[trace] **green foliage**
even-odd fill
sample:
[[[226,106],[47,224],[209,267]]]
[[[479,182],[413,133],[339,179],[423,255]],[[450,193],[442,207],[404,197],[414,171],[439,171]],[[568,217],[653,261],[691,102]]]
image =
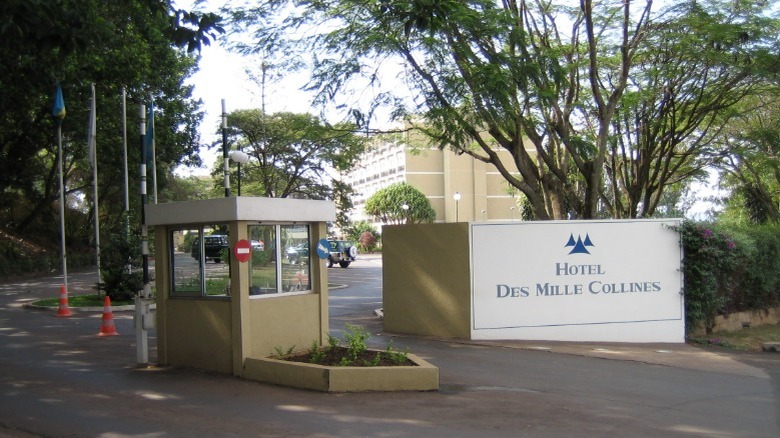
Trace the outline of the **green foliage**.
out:
[[[140,236],[133,234],[128,234],[126,229],[120,229],[109,234],[107,239],[101,242],[101,268],[102,282],[98,283],[98,290],[103,291],[114,301],[127,300],[132,299],[136,293],[143,289],[143,279]]]
[[[105,302],[105,297],[96,294],[80,295],[68,295],[68,305],[73,308],[86,307],[103,307]],[[50,307],[55,308],[59,306],[59,297],[54,298],[49,298],[36,301],[32,304],[38,306]],[[128,299],[130,300],[112,300],[111,302],[112,306],[134,305],[134,300]]]
[[[311,345],[308,351],[311,363],[318,364],[322,363],[325,357],[325,353],[319,346],[318,341],[314,340]]]
[[[662,2],[481,1],[384,1],[343,0],[288,3],[278,0],[259,0],[233,10],[233,24],[254,35],[252,50],[268,54],[282,46],[289,58],[312,59],[312,77],[306,88],[316,93],[315,104],[334,104],[367,130],[376,108],[388,105],[392,115],[424,136],[427,144],[465,154],[494,167],[509,183],[525,194],[536,219],[565,219],[571,214],[580,218],[653,216],[669,185],[690,180],[715,159],[711,143],[735,112],[735,105],[743,98],[776,89],[778,21],[771,2],[725,1],[715,0]],[[396,89],[398,83],[410,86],[409,99]],[[398,80],[384,76],[382,71],[398,72]]]
[[[90,82],[96,86],[97,150],[101,225],[105,230],[123,225],[120,218],[124,201],[121,101],[122,89],[127,91],[129,189],[135,191],[139,158],[135,145],[138,104],[154,98],[157,110],[155,114],[158,186],[164,194],[166,177],[177,164],[199,164],[197,126],[202,115],[198,109],[199,103],[191,99],[192,87],[184,83],[194,70],[196,59],[177,47],[206,43],[221,31],[216,16],[190,13],[173,9],[170,1],[131,0],[119,2],[107,2],[95,0],[55,1],[33,0],[29,1],[7,0],[0,7],[0,58],[7,61],[0,66],[0,82],[3,86],[0,107],[3,117],[0,121],[0,221],[22,235],[37,235],[56,243],[59,237],[56,203],[58,199],[57,142],[50,114],[56,83],[62,86],[67,114],[61,126],[64,158],[63,177],[69,199],[66,214],[66,237],[69,259],[87,245],[94,212],[90,211],[92,174],[86,155],[87,119],[90,106]],[[139,196],[130,196],[131,210],[139,206]],[[189,36],[177,31],[182,28],[191,29]]]
[[[780,223],[780,152],[780,131],[776,128],[780,122],[780,94],[774,86],[758,97],[741,101],[739,114],[724,126],[724,139],[714,145],[724,152],[717,163],[722,174],[721,185],[732,190],[726,201],[726,216],[755,224],[772,223]]]
[[[432,223],[436,218],[436,213],[431,205],[430,201],[420,190],[405,182],[399,182],[379,190],[366,200],[365,208],[366,214],[376,217],[385,224],[424,223]]]
[[[340,345],[340,339],[330,334],[328,334],[328,344],[329,348],[334,349],[339,347]]]
[[[271,253],[272,249],[270,246],[266,247],[261,251],[257,251],[253,250],[252,253],[251,262],[253,267],[258,267],[265,266],[269,265],[270,261],[271,261],[272,257]]]
[[[684,221],[680,229],[684,253],[683,265],[686,314],[686,329],[688,333],[702,325],[707,333],[711,333],[716,316],[740,311],[766,309],[780,304],[780,226],[774,225],[754,226],[717,225]]]
[[[272,356],[273,358],[282,359],[290,355],[294,352],[295,348],[295,346],[294,345],[285,350],[280,346],[275,346],[274,349],[274,353]]]
[[[407,352],[393,350],[393,343],[390,339],[386,348],[385,353],[391,360],[393,362],[397,364],[403,364],[409,361]]]
[[[243,151],[253,159],[242,167],[242,194],[281,198],[291,197],[311,199],[333,199],[337,194],[340,200],[340,208],[348,210],[350,206],[343,198],[349,196],[349,189],[342,185],[338,187],[339,191],[335,194],[333,185],[328,174],[328,170],[344,171],[352,167],[365,148],[365,138],[355,134],[355,126],[347,124],[332,125],[312,115],[283,112],[269,115],[258,109],[236,111],[228,115],[229,134],[232,143],[241,145]],[[221,179],[221,165],[214,172],[215,179]]]
[[[25,240],[9,234],[4,230],[0,228],[0,278],[23,277],[34,275],[49,274],[57,272],[61,272],[62,260],[58,252],[38,243],[34,243],[29,239]],[[76,252],[69,250],[67,256],[69,269],[94,266],[94,252],[87,250]]]
[[[348,355],[351,361],[356,361],[367,349],[366,342],[370,336],[367,330],[363,327],[349,324],[346,324],[347,331],[346,329],[344,336],[348,351]]]
[[[318,342],[313,341],[306,355],[309,363],[331,366],[363,366],[368,367],[392,364],[397,366],[410,364],[407,352],[393,351],[391,340],[385,350],[374,353],[369,352],[366,343],[370,336],[367,330],[360,326],[347,324],[344,336],[346,347],[341,349],[341,341],[332,335],[328,335],[328,346],[324,348],[319,347]],[[277,350],[276,357],[282,357]]]
[[[730,292],[726,312],[733,312],[757,309],[767,309],[780,304],[780,225],[775,224],[757,225],[744,225],[723,227],[733,237],[744,256],[733,276],[732,282],[735,286]]]
[[[370,223],[366,221],[360,221],[353,224],[346,229],[347,239],[354,242],[358,242],[364,252],[370,252],[375,250],[381,237],[381,233]]]

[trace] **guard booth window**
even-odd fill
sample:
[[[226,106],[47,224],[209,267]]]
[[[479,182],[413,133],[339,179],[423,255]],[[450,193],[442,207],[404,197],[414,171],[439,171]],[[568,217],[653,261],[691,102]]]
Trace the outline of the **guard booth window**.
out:
[[[310,274],[311,267],[310,254],[310,230],[309,225],[296,224],[284,225],[275,224],[271,225],[249,225],[248,230],[253,250],[250,265],[251,278],[249,294],[254,296],[304,291],[311,291]]]
[[[226,224],[211,226],[203,226],[192,228],[173,230],[169,234],[171,253],[171,284],[170,296],[175,297],[228,297],[230,288],[229,250]]]

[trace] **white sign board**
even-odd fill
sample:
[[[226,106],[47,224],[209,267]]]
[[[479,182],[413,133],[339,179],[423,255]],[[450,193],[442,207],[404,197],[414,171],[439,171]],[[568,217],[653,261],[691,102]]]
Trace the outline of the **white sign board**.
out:
[[[497,339],[626,342],[684,342],[684,309],[682,291],[682,252],[679,234],[673,227],[679,225],[679,220],[608,220],[604,221],[558,221],[491,224],[487,223],[471,223],[472,297],[472,339]]]

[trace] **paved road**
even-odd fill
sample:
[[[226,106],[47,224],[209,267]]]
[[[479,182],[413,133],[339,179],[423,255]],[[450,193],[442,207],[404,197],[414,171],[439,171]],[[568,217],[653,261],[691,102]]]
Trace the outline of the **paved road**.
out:
[[[442,390],[438,392],[339,394],[326,394],[274,386],[196,370],[136,366],[132,324],[130,312],[113,313],[120,336],[99,338],[100,312],[80,312],[70,318],[55,318],[52,312],[24,309],[20,305],[40,296],[57,296],[57,278],[0,285],[0,436],[105,437],[313,436],[436,437],[509,436],[553,437],[580,436],[778,437],[780,355],[713,353],[688,346],[501,342],[476,343],[394,336],[383,333],[380,320],[371,312],[381,304],[381,260],[364,256],[349,269],[330,268],[330,282],[349,286],[331,291],[331,328],[336,335],[346,323],[364,324],[375,335],[370,342],[381,347],[391,338],[396,346],[413,350],[440,368]],[[74,274],[70,280],[72,294],[93,284],[92,274]]]

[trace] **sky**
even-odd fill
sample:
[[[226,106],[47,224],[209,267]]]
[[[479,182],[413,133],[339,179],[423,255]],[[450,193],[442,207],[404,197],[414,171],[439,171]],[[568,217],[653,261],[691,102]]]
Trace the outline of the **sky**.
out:
[[[185,82],[189,85],[194,85],[193,98],[202,100],[202,109],[206,113],[200,127],[201,145],[201,157],[205,166],[201,168],[180,168],[175,172],[180,175],[208,175],[210,166],[221,152],[219,146],[209,150],[206,146],[221,141],[220,129],[222,108],[222,100],[224,99],[227,113],[241,109],[261,109],[260,86],[251,81],[245,72],[246,68],[253,69],[252,59],[228,51],[225,47],[225,35],[207,46],[202,46],[198,71]],[[285,111],[300,113],[312,112],[309,95],[300,90],[305,81],[300,75],[285,79],[277,84],[266,85],[266,110],[270,113]],[[190,9],[195,0],[176,0],[176,8]],[[218,0],[208,0],[208,11],[217,8],[226,2]]]
[[[211,46],[204,47],[201,53],[200,68],[186,83],[194,86],[192,98],[202,100],[202,105],[205,115],[200,127],[201,143],[201,157],[204,163],[204,168],[197,169],[193,168],[179,169],[176,173],[185,174],[208,174],[208,168],[220,152],[218,146],[210,150],[205,146],[221,141],[220,129],[222,108],[222,100],[225,100],[226,113],[241,109],[261,109],[260,87],[249,79],[244,69],[250,67],[248,60],[237,54],[231,53],[214,42]],[[310,99],[300,88],[304,83],[298,78],[293,78],[272,86],[266,92],[266,110],[270,113],[285,111],[300,113],[311,112]]]

